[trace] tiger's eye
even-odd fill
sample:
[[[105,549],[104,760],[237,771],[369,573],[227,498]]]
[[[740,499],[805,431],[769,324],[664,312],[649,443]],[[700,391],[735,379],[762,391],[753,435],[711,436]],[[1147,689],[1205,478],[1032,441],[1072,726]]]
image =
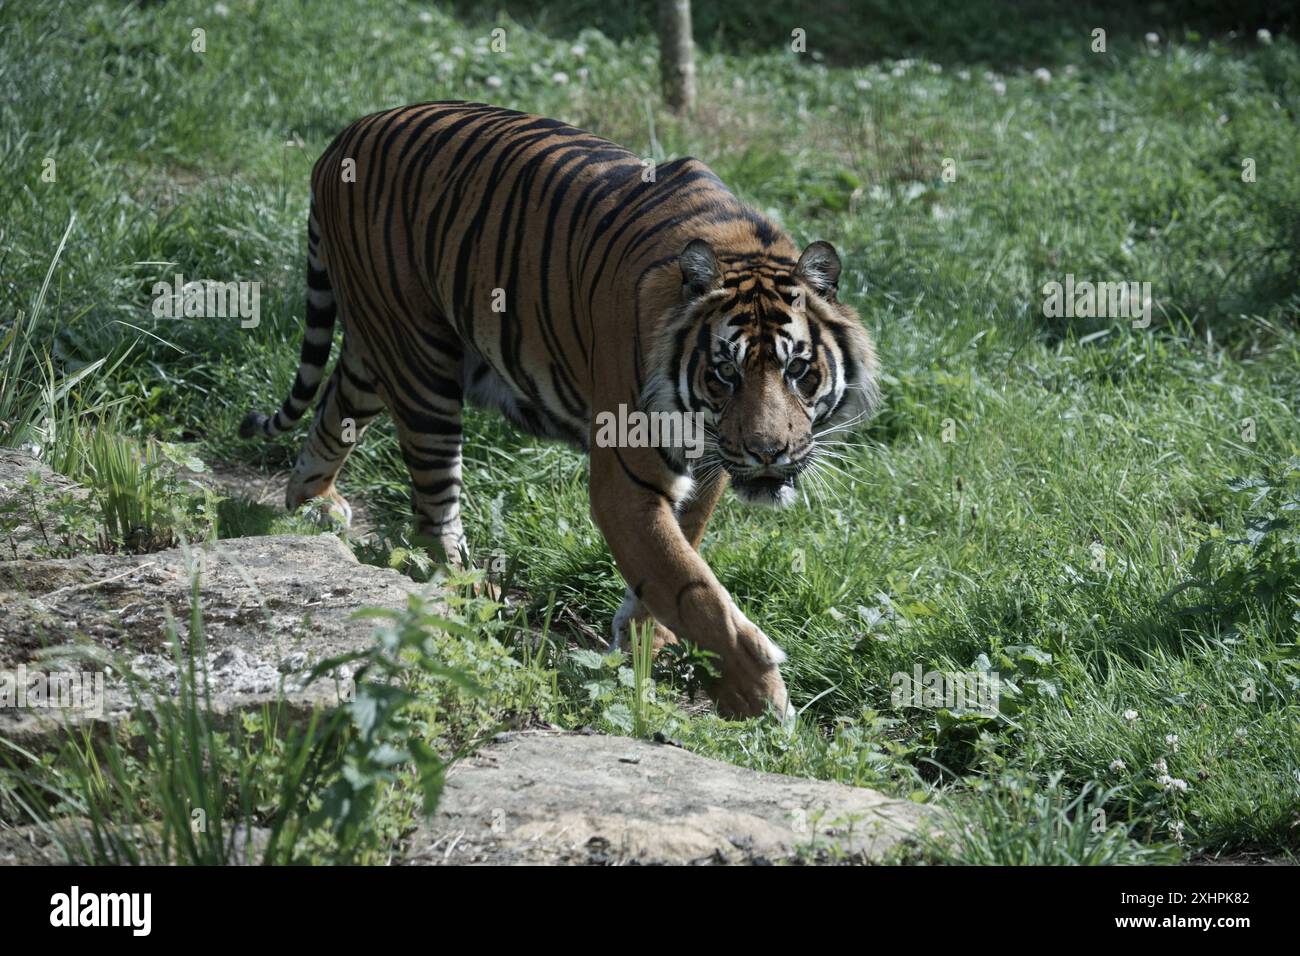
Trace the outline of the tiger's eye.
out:
[[[734,363],[729,361],[725,361],[715,366],[715,371],[719,378],[730,384],[735,382],[738,375],[738,370]]]
[[[802,377],[808,370],[810,366],[808,360],[801,358],[795,358],[786,366],[786,374],[792,379],[796,380]]]

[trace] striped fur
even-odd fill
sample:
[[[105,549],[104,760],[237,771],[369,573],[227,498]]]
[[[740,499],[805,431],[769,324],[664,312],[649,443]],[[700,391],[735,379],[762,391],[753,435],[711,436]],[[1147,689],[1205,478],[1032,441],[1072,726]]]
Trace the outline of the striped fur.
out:
[[[683,636],[720,656],[722,676],[712,691],[723,714],[748,715],[787,705],[778,649],[734,604],[697,551],[708,518],[729,479],[744,499],[777,505],[791,501],[800,475],[817,459],[819,436],[840,431],[871,413],[876,397],[876,363],[870,340],[854,311],[836,300],[839,258],[827,243],[814,243],[801,254],[782,230],[735,198],[705,165],[689,157],[661,165],[649,175],[639,156],[558,121],[475,103],[443,102],[393,109],[363,118],[342,132],[319,159],[312,175],[306,332],[294,389],[273,417],[250,412],[240,428],[245,437],[279,435],[301,418],[322,381],[336,316],[343,322],[343,344],[289,483],[288,507],[322,495],[348,513],[334,479],[367,424],[384,408],[394,415],[420,532],[438,539],[453,564],[468,557],[460,519],[463,402],[491,406],[530,434],[564,441],[590,452],[592,512],[630,588],[615,629],[653,618],[659,644]],[[596,440],[595,416],[620,408],[700,413],[710,436],[706,455],[692,461],[681,449],[604,447]]]

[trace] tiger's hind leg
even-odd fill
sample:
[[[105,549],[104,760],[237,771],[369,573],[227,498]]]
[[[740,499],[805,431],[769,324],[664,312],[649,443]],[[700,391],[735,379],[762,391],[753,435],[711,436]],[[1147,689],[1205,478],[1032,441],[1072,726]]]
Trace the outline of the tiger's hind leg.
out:
[[[401,453],[412,481],[412,502],[418,538],[437,543],[450,566],[460,569],[468,565],[468,549],[461,519],[463,412],[462,356],[458,351],[454,354],[440,352],[408,369],[411,379],[422,386],[419,393],[389,404],[396,422]]]
[[[323,498],[329,502],[329,513],[346,526],[351,523],[351,508],[335,487],[336,476],[368,425],[384,407],[363,361],[349,349],[345,338],[344,346],[315,413],[309,434],[301,449],[288,484],[286,506],[291,512],[310,499]]]
[[[653,649],[657,653],[663,646],[677,644],[677,638],[670,630],[656,620],[632,589],[627,588],[623,602],[612,621],[613,646],[617,649],[630,649],[632,628],[641,628],[647,624],[653,625]],[[720,472],[706,484],[697,486],[691,499],[683,505],[678,515],[678,523],[692,548],[698,551],[710,517],[726,486],[727,480],[725,472]]]

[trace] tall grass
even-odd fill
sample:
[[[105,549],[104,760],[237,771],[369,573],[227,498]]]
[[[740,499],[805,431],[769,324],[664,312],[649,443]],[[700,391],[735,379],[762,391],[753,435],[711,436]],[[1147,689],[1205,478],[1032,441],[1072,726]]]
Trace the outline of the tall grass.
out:
[[[53,334],[50,322],[46,318],[46,302],[51,283],[76,222],[75,214],[69,220],[28,311],[18,311],[0,338],[0,443],[10,447],[24,447],[38,457],[66,464],[77,440],[82,416],[102,412],[108,407],[108,402],[91,400],[79,387],[89,384],[93,377],[104,369],[107,359],[99,358],[75,370],[57,369],[51,353]]]
[[[176,475],[182,459],[174,450],[155,440],[139,441],[114,430],[115,419],[95,428],[83,443],[79,477],[91,487],[102,527],[101,550],[123,550],[136,554],[174,547],[183,535],[217,537],[217,496]],[[203,463],[191,460],[184,463],[201,471]]]

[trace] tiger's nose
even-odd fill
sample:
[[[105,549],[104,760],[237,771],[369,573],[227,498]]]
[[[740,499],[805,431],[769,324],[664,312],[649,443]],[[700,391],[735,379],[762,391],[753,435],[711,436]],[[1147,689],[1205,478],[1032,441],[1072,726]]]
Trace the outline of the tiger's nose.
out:
[[[788,443],[759,439],[744,442],[744,449],[754,464],[765,465],[783,465],[789,463]]]

